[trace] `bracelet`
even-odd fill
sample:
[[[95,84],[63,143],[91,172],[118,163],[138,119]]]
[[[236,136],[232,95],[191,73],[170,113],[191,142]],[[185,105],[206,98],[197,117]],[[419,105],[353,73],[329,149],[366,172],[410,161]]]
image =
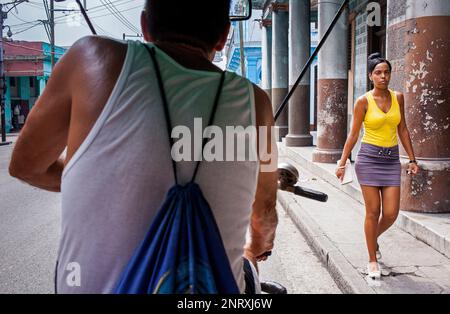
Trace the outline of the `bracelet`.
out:
[[[409,163],[413,163],[417,164],[417,162],[414,158],[414,160],[410,160]]]
[[[347,167],[345,166],[341,166],[336,169],[345,169]]]

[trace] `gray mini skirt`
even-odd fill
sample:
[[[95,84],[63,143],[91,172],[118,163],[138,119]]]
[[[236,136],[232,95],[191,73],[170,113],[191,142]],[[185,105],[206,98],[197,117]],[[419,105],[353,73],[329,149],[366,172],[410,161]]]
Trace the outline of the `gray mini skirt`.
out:
[[[357,155],[355,163],[355,171],[359,184],[369,186],[376,186],[380,187],[385,186],[400,186],[401,180],[401,166],[399,158],[399,145],[391,147],[382,147],[366,143],[361,143],[361,147]]]

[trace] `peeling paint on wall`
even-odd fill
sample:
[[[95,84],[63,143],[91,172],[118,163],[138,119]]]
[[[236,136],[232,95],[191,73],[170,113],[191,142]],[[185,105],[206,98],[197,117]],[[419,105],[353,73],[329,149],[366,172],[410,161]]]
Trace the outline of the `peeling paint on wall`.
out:
[[[319,104],[317,121],[318,125],[317,133],[318,141],[320,141],[319,147],[336,149],[340,148],[341,143],[345,143],[347,132],[346,124],[347,110],[347,80],[343,79],[319,79],[318,86],[318,104]]]
[[[407,2],[406,0],[395,0],[389,2],[389,13],[388,20],[391,21],[402,16],[406,14],[406,10]]]

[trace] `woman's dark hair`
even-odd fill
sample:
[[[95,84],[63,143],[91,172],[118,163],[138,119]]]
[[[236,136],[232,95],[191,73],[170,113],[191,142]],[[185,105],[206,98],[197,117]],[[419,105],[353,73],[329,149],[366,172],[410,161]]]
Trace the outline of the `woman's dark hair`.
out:
[[[230,0],[198,0],[194,1],[182,0],[146,0],[145,8],[148,18],[148,31],[155,40],[166,41],[174,41],[202,47],[208,50],[212,50],[225,30],[229,20]]]
[[[381,54],[379,53],[372,53],[368,58],[368,69],[369,73],[372,73],[377,65],[383,63],[387,63],[389,67],[390,71],[392,71],[392,66],[390,62],[386,59],[382,58]]]

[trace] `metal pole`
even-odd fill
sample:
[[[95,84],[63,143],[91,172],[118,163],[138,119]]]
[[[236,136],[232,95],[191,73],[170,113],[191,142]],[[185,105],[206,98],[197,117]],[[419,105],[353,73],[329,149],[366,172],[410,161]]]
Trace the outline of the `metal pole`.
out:
[[[305,74],[323,45],[343,12],[344,12],[345,8],[347,5],[349,0],[344,0],[339,10],[336,14],[331,24],[324,35],[321,39],[318,45],[304,66],[298,78],[290,91],[276,111],[275,118],[274,116],[275,121],[277,120],[286,105]]]
[[[243,31],[243,27],[242,25],[243,21],[239,21],[239,28],[240,46],[240,57],[241,69],[241,73],[242,77],[246,77],[245,68],[245,63],[244,48]]]
[[[267,20],[263,20],[261,23],[263,29],[262,42],[262,87],[264,91],[268,94],[269,98],[271,98],[272,90],[272,24],[267,22]]]
[[[50,30],[51,36],[50,40],[51,48],[51,70],[53,70],[55,63],[55,57],[54,59],[55,51],[55,37],[54,10],[54,0],[50,0],[50,26],[51,32]]]
[[[6,142],[6,127],[5,122],[6,124],[5,111],[5,96],[6,86],[4,72],[4,60],[3,55],[4,57],[3,46],[3,23],[6,18],[6,12],[3,12],[2,7],[3,6],[0,2],[0,99],[1,121],[1,139],[0,146],[9,144],[12,142]]]
[[[76,0],[77,3],[83,16],[91,31],[93,35],[97,35],[97,34],[89,18],[88,17],[85,9],[81,3],[80,0]]]

